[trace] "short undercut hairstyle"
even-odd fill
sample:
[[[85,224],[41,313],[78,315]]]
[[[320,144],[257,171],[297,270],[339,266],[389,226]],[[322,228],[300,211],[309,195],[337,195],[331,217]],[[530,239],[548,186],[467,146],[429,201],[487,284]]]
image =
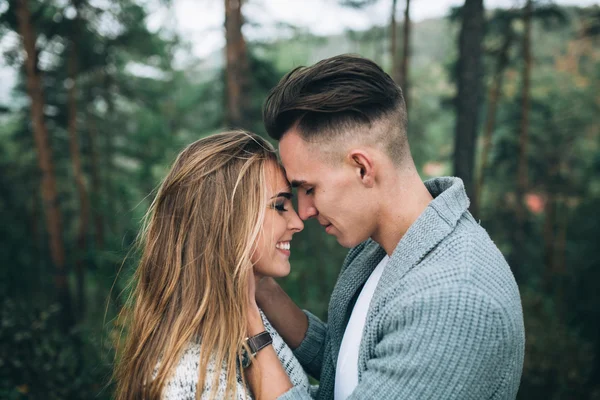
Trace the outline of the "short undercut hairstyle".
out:
[[[356,55],[339,55],[321,61],[309,67],[298,67],[284,76],[268,95],[263,108],[263,121],[269,136],[279,141],[288,130],[294,127],[305,141],[325,145],[341,138],[350,139],[350,136],[364,135],[364,140],[383,146],[392,160],[399,163],[408,151],[407,128],[407,114],[402,90],[382,68],[372,61]]]

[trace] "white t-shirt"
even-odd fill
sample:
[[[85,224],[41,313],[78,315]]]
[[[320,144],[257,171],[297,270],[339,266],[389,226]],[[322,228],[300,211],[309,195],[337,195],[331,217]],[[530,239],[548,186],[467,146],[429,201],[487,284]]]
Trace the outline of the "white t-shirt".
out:
[[[380,278],[390,257],[386,255],[380,262],[370,276],[363,287],[354,307],[344,334],[340,348],[336,368],[334,400],[345,400],[354,390],[358,383],[358,358],[360,345],[368,311],[371,300]]]

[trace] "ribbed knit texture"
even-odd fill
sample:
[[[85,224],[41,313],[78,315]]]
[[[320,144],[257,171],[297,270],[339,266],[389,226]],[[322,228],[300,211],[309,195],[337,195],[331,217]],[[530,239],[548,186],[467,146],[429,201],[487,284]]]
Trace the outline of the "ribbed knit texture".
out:
[[[185,350],[176,367],[174,375],[169,379],[164,389],[162,399],[167,400],[195,400],[200,358],[201,344],[197,343],[190,343]],[[265,328],[271,335],[273,340],[272,344],[294,387],[290,392],[300,396],[304,394],[309,398],[310,385],[308,379],[301,366],[291,350],[272,326],[262,312],[261,313]],[[209,399],[216,368],[215,362],[211,361],[208,366],[208,370],[203,392],[200,398],[204,400]],[[244,385],[239,370],[237,376],[237,394],[236,399],[241,400],[253,398],[249,389]],[[216,399],[224,399],[227,378],[225,366],[219,370],[219,382]]]
[[[349,399],[515,399],[518,390],[523,364],[525,339],[522,309],[518,288],[510,269],[502,255],[485,231],[468,212],[469,203],[461,179],[445,177],[427,181],[426,185],[434,199],[404,236],[391,256],[380,280],[370,305],[359,353],[359,383]],[[356,297],[365,282],[386,252],[376,243],[369,239],[349,252],[331,297],[327,325],[308,312],[309,326],[305,339],[294,352],[308,373],[321,380],[316,399],[333,399],[336,362],[344,331]],[[289,391],[279,399],[309,399],[308,394]]]

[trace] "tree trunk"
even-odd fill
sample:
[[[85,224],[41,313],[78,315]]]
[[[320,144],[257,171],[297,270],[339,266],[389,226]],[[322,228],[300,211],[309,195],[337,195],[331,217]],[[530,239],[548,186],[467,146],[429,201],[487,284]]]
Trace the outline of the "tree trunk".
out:
[[[553,268],[553,278],[555,282],[555,301],[562,316],[566,315],[565,298],[566,283],[565,279],[566,275],[566,253],[567,237],[568,219],[569,211],[564,196],[560,195],[556,199],[556,209],[555,214],[556,226],[554,259],[552,264]]]
[[[31,250],[33,253],[33,262],[36,267],[35,277],[33,278],[36,288],[38,288],[40,292],[44,292],[47,285],[47,276],[53,273],[53,271],[47,271],[47,265],[44,261],[45,257],[43,257],[42,252],[45,238],[40,225],[41,211],[42,204],[39,192],[36,192],[34,187],[32,187],[31,203],[30,204],[31,210],[30,214],[31,222]],[[38,184],[36,181],[36,187]]]
[[[458,89],[455,102],[457,117],[455,131],[454,174],[463,180],[468,196],[471,201],[472,210],[478,209],[474,185],[474,166],[476,142],[479,119],[479,111],[482,83],[482,43],[484,31],[484,15],[483,0],[466,0],[462,12],[462,25],[459,40],[459,57],[457,65]]]
[[[561,211],[558,214],[557,222],[556,245],[556,257],[553,265],[554,267],[555,274],[559,276],[561,280],[566,274],[566,256],[567,234],[569,215],[569,208],[564,196],[560,196],[557,201],[557,208]]]
[[[515,258],[517,263],[522,263],[524,255],[525,228],[527,217],[527,212],[524,202],[524,197],[528,188],[528,137],[530,102],[530,80],[532,59],[531,52],[531,32],[532,0],[527,0],[524,12],[524,21],[525,29],[523,39],[523,54],[524,62],[522,82],[522,98],[521,119],[519,139],[519,146],[516,194],[516,213],[517,225],[514,236],[515,242]]]
[[[545,290],[549,293],[552,291],[553,285],[552,285],[554,277],[554,264],[556,251],[555,246],[555,242],[556,202],[555,195],[550,189],[546,195],[545,209],[544,207],[545,215],[543,230],[544,252],[544,267],[543,282]]]
[[[105,69],[102,76],[103,93],[103,98],[107,106],[106,113],[104,114],[103,125],[104,129],[101,133],[104,140],[102,154],[103,158],[104,188],[104,194],[106,201],[106,215],[113,217],[107,218],[106,225],[108,232],[108,237],[120,236],[123,231],[121,228],[121,218],[117,217],[121,211],[119,208],[120,200],[120,194],[117,185],[114,184],[112,178],[117,175],[116,168],[114,164],[114,155],[116,150],[114,143],[116,125],[115,120],[116,109],[114,100],[112,93],[114,84],[113,79]]]
[[[103,249],[104,245],[104,223],[100,209],[102,202],[102,191],[99,168],[97,140],[97,128],[95,118],[89,113],[86,119],[88,123],[88,136],[90,145],[91,161],[90,167],[91,173],[91,193],[93,193],[95,200],[95,206],[93,207],[94,233],[95,242],[97,250]]]
[[[248,88],[249,66],[246,44],[242,33],[243,17],[241,12],[242,0],[225,0],[226,55],[226,100],[227,104],[226,113],[226,126],[238,128],[243,128],[245,124],[248,96],[247,92]]]
[[[89,222],[89,210],[90,208],[88,194],[85,185],[81,163],[80,150],[77,126],[77,76],[78,72],[77,61],[77,45],[76,45],[75,37],[71,39],[68,63],[68,72],[70,83],[68,90],[68,119],[69,147],[73,170],[73,174],[79,198],[79,222],[77,234],[77,251],[75,257],[75,263],[77,307],[77,316],[80,321],[84,317],[86,305],[85,298],[85,271],[84,258],[86,250],[86,239]]]
[[[107,105],[107,108],[103,125],[106,130],[100,132],[104,140],[102,153],[104,169],[103,167],[104,182],[103,193],[106,203],[106,215],[111,216],[107,218],[105,227],[108,232],[106,238],[115,237],[123,237],[124,230],[121,225],[120,211],[119,204],[121,203],[119,189],[113,182],[114,178],[118,173],[114,160],[115,147],[113,134],[115,125],[114,121],[116,110],[115,103],[112,94],[114,83],[106,70],[102,75],[103,97]],[[118,313],[124,304],[119,297],[121,290],[118,279],[121,263],[115,262],[110,262],[106,265],[101,266],[109,271],[109,275],[115,277],[113,284],[109,292],[109,299]]]
[[[380,37],[375,37],[372,41],[371,46],[374,52],[372,60],[379,65],[383,65],[386,53],[386,42],[383,37],[379,38]]]
[[[411,32],[410,9],[410,0],[406,0],[406,6],[404,15],[403,40],[403,53],[401,66],[399,76],[400,78],[399,83],[403,91],[407,110],[409,105],[409,84],[408,77],[409,71],[410,49],[410,36]]]
[[[390,47],[389,51],[391,63],[391,73],[392,77],[396,83],[400,84],[398,60],[397,32],[396,10],[397,8],[397,0],[392,0],[392,4],[390,20],[390,28],[389,32],[390,36]]]
[[[41,75],[37,68],[37,52],[35,47],[36,37],[31,21],[31,15],[27,0],[19,0],[17,4],[17,15],[19,31],[23,41],[26,56],[25,63],[27,82],[27,89],[31,102],[31,116],[35,143],[38,156],[38,161],[42,179],[41,187],[45,217],[48,231],[52,261],[54,265],[54,281],[59,303],[62,307],[61,316],[64,329],[68,328],[72,323],[71,301],[68,284],[64,246],[62,235],[62,218],[58,202],[56,179],[52,151],[50,146],[48,133],[44,115],[44,108],[45,104],[41,79]]]
[[[480,215],[480,209],[482,201],[482,195],[486,171],[488,166],[488,159],[491,148],[492,138],[496,120],[497,107],[500,100],[503,80],[504,71],[508,65],[509,58],[508,54],[513,37],[512,32],[509,25],[501,48],[498,55],[495,72],[492,85],[490,91],[487,113],[487,117],[485,125],[482,152],[475,197],[477,201],[476,205],[477,209],[473,208],[475,215]]]

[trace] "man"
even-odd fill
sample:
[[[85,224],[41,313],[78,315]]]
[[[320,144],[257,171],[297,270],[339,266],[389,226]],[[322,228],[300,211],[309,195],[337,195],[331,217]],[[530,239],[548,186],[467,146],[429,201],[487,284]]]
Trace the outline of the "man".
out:
[[[264,106],[264,120],[268,134],[279,142],[279,151],[289,180],[298,190],[298,211],[302,220],[314,218],[342,245],[351,249],[345,261],[330,300],[327,324],[298,308],[274,281],[265,281],[257,290],[257,302],[274,326],[293,349],[306,371],[319,380],[317,399],[515,399],[523,366],[525,336],[519,292],[509,266],[486,232],[468,212],[469,203],[461,179],[445,177],[422,182],[412,159],[407,132],[407,116],[402,91],[380,67],[365,58],[343,55],[327,59],[307,68],[298,68],[286,75],[270,93]],[[293,389],[283,393],[280,399],[307,398],[307,394]]]

